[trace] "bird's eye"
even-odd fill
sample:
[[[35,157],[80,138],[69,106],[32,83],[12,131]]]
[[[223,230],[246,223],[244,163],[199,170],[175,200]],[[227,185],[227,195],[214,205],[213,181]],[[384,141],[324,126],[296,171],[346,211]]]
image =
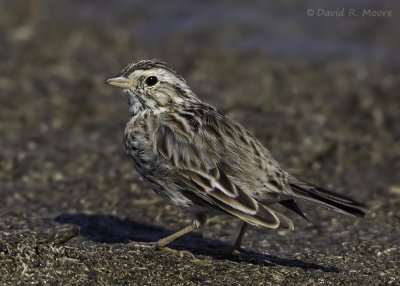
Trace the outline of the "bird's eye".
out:
[[[155,76],[150,76],[146,78],[145,83],[149,86],[153,86],[158,82],[158,78]]]

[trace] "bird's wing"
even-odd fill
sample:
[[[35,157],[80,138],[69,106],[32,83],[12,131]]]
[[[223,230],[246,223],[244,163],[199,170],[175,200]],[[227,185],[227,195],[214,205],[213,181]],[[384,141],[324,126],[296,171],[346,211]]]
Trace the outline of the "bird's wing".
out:
[[[261,150],[256,150],[258,142],[241,127],[234,123],[212,108],[204,107],[159,114],[156,134],[153,148],[166,168],[176,179],[176,185],[193,200],[197,200],[199,204],[211,205],[216,208],[238,217],[251,224],[264,226],[272,228],[282,228],[293,229],[293,224],[290,219],[269,207],[262,204],[248,190],[253,189],[261,189],[270,194],[272,200],[280,201],[277,197],[283,193],[274,189],[279,188],[279,175],[268,178],[268,166],[262,166],[264,158],[260,158],[263,154]]]

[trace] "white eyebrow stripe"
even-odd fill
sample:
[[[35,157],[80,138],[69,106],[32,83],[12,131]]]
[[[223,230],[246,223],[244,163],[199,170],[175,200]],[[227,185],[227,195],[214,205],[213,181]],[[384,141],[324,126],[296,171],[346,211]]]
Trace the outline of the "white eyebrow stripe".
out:
[[[157,69],[141,70],[136,70],[128,76],[131,78],[136,81],[140,79],[142,76],[146,77],[150,76],[154,76],[158,77],[159,81],[163,81],[168,82],[172,84],[177,84],[181,82],[181,80],[177,76],[166,70],[161,68],[155,68]]]

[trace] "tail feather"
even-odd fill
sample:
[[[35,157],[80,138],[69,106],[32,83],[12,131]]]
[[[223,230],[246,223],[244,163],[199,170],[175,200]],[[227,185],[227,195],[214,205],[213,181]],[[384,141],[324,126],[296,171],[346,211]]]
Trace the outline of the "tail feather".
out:
[[[286,200],[279,202],[280,204],[294,212],[305,219],[305,220],[309,221],[309,220],[306,215],[305,215],[297,204],[293,199],[289,199],[291,200]]]
[[[358,202],[346,197],[324,189],[298,180],[294,181],[296,182],[291,182],[290,185],[296,197],[310,201],[313,201],[334,209],[336,211],[349,215],[359,216],[361,217],[365,216],[366,206]]]

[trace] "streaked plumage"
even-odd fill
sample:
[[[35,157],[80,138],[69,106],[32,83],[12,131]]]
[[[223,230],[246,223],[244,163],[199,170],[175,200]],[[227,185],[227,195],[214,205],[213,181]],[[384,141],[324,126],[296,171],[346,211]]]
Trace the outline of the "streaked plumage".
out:
[[[272,157],[270,153],[259,141],[240,125],[227,117],[213,107],[200,101],[198,97],[192,92],[182,77],[164,63],[154,60],[146,60],[129,65],[118,76],[108,80],[109,84],[123,88],[128,99],[129,107],[132,117],[126,126],[124,140],[127,152],[132,159],[137,170],[150,184],[157,193],[174,204],[189,209],[194,215],[194,226],[188,232],[199,227],[203,224],[208,213],[226,213],[237,217],[249,224],[272,228],[293,229],[293,222],[279,210],[278,205],[285,207],[304,217],[295,200],[302,199],[319,203],[342,213],[360,216],[364,216],[364,207],[360,203],[299,180],[284,171]],[[163,241],[162,246],[187,232]]]

